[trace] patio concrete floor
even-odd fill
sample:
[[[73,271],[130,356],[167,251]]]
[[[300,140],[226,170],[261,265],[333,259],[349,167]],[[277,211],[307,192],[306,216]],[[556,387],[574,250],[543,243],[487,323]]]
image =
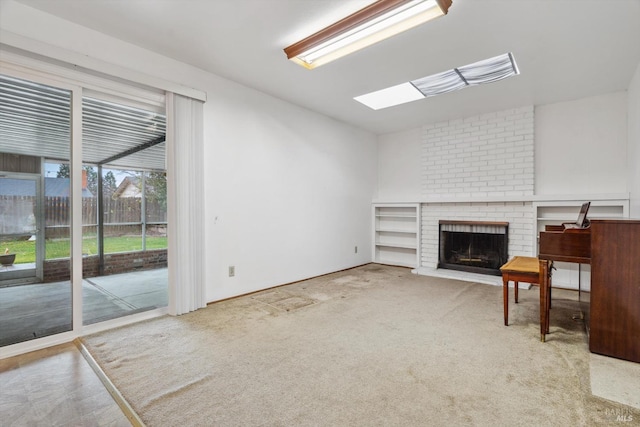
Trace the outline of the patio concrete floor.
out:
[[[72,323],[71,294],[71,285],[69,281],[61,282],[20,285],[0,288],[0,347],[70,330]],[[167,268],[88,278],[83,280],[83,324],[87,325],[165,306],[168,304],[168,281]]]

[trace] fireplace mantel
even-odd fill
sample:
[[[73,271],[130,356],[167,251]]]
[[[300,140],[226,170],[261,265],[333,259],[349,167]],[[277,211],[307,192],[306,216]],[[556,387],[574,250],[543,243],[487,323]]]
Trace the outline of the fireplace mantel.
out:
[[[496,226],[500,226],[507,227],[509,224],[509,222],[491,221],[472,221],[450,220],[440,220],[439,223],[441,225],[477,225]]]

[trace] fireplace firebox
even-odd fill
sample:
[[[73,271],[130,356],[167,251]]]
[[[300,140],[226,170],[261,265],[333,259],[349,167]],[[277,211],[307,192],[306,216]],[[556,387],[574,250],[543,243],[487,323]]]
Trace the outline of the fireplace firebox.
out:
[[[508,222],[466,221],[454,221],[440,220],[439,225],[439,259],[438,268],[450,269],[490,275],[501,275],[499,268],[508,261]]]

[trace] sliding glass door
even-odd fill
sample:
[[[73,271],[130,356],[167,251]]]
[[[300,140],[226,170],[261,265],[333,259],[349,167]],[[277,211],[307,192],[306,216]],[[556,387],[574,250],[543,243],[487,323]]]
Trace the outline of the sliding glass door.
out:
[[[103,94],[94,93],[83,98],[83,173],[86,178],[83,199],[83,325],[91,325],[153,310],[167,306],[168,290],[166,220],[165,138],[166,120],[163,106],[152,107],[129,103],[123,99],[108,98]]]
[[[83,88],[63,79],[50,80],[43,74],[0,63],[0,256],[0,357],[7,346],[18,344],[8,352],[64,341],[77,336],[87,326],[110,321],[125,316],[153,311],[167,306],[168,299],[165,146],[166,123],[164,93],[140,93],[130,98],[125,87],[122,92],[111,90],[106,94],[90,88]]]

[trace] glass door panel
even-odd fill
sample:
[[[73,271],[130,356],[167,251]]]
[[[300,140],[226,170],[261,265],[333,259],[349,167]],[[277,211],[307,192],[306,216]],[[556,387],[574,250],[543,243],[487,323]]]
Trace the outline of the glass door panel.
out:
[[[71,90],[0,74],[0,254],[4,256],[0,270],[0,346],[5,346],[72,330],[72,290],[69,267],[70,263],[68,232],[70,222],[69,201],[71,181],[57,176],[47,177],[44,157],[52,157],[66,162],[70,159],[71,136]],[[51,255],[53,247],[63,245],[62,252]],[[55,227],[51,222],[55,216]]]
[[[33,282],[38,280],[38,273],[42,266],[41,248],[39,244],[39,225],[40,219],[38,214],[39,198],[39,182],[37,177],[25,178],[10,178],[0,173],[0,284],[19,280],[23,282]]]
[[[161,113],[97,98],[83,97],[83,148],[86,195],[83,191],[83,325],[89,325],[167,306],[168,300],[168,287],[166,233],[166,180],[164,170],[165,117]],[[150,175],[145,171],[151,168],[160,168],[147,183]]]

